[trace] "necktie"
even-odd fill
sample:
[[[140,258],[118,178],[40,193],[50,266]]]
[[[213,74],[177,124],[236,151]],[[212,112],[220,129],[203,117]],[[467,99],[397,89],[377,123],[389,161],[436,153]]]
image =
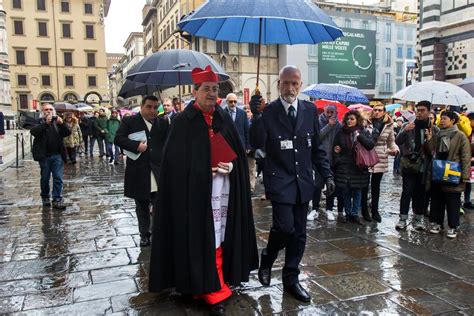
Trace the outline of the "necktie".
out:
[[[295,128],[296,122],[296,113],[295,109],[291,104],[288,109],[288,117],[293,128]]]

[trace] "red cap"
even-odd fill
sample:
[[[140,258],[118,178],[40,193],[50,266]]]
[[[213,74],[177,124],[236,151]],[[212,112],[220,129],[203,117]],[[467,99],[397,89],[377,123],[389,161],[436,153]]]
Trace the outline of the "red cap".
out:
[[[218,77],[217,73],[213,72],[210,65],[207,65],[204,70],[200,68],[194,68],[192,71],[192,79],[194,84],[200,84],[204,82],[218,82]]]

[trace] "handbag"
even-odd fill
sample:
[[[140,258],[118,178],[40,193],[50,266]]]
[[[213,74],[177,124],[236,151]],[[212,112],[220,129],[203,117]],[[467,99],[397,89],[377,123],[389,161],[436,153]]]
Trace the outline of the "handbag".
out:
[[[432,181],[437,183],[450,184],[456,185],[460,183],[461,179],[461,162],[456,162],[445,160],[434,159],[432,165]]]
[[[354,147],[354,153],[356,165],[361,169],[366,169],[374,166],[380,162],[380,160],[375,150],[375,149],[368,150],[359,142],[355,142]]]

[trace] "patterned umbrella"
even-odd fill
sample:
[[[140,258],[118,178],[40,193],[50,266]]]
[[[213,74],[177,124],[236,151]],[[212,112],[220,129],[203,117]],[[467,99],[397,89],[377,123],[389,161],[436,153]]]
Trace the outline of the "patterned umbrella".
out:
[[[314,84],[308,87],[302,91],[302,93],[316,99],[324,99],[335,100],[343,102],[351,102],[368,103],[369,101],[368,99],[359,89],[345,85],[339,84],[327,84],[321,83],[319,84]]]

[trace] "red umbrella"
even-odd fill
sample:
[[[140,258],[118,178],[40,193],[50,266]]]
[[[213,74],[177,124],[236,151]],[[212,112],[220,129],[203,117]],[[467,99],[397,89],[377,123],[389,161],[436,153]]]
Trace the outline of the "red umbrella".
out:
[[[342,120],[345,113],[347,113],[349,110],[346,106],[339,102],[330,100],[320,99],[321,100],[314,101],[315,106],[320,110],[324,110],[328,105],[332,105],[336,107],[339,121],[340,120]]]

